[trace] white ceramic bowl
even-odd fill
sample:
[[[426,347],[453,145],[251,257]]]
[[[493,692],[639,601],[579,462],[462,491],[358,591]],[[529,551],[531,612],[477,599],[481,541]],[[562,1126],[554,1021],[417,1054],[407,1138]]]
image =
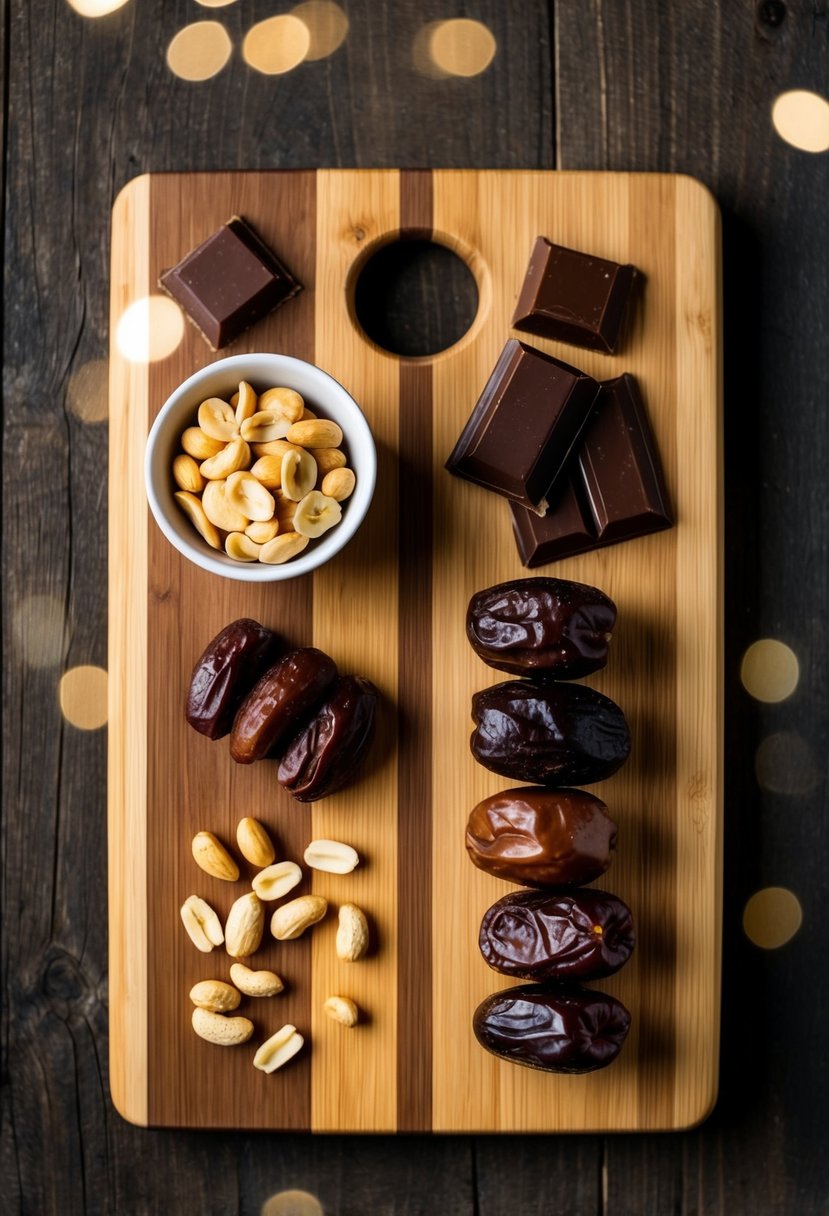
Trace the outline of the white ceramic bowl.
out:
[[[223,358],[194,373],[173,392],[159,412],[148,436],[145,459],[145,485],[151,511],[164,536],[183,556],[205,570],[224,577],[252,583],[264,583],[301,577],[327,562],[345,546],[358,529],[370,505],[376,481],[376,449],[368,423],[354,400],[333,377],[310,363],[286,355],[267,353],[250,353]],[[356,488],[344,504],[341,522],[313,542],[297,557],[281,565],[237,561],[207,545],[175,501],[172,461],[180,449],[180,436],[185,428],[195,424],[199,403],[212,396],[228,399],[237,390],[241,379],[250,382],[258,393],[272,386],[286,386],[302,394],[308,407],[321,417],[333,420],[342,428],[350,465],[356,476]]]

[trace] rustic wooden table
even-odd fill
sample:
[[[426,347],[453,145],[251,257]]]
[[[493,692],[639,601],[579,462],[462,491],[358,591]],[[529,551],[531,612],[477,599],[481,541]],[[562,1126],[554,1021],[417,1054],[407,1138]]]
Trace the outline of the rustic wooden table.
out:
[[[818,951],[826,916],[824,741],[829,730],[826,561],[829,348],[823,332],[829,293],[829,161],[826,104],[812,97],[771,110],[788,89],[829,93],[829,6],[825,0],[611,0],[345,1],[298,5],[311,39],[295,17],[276,28],[269,45],[256,24],[291,7],[249,0],[1,0],[4,85],[4,554],[3,999],[0,1203],[4,1212],[347,1214],[657,1216],[676,1213],[802,1215],[827,1211],[827,973]],[[100,695],[106,666],[108,257],[110,207],[121,185],[141,172],[318,166],[660,170],[692,174],[711,187],[723,211],[725,309],[725,629],[726,787],[722,1053],[719,1105],[699,1130],[665,1136],[328,1136],[144,1131],[125,1123],[111,1106],[107,1072],[106,742]],[[400,352],[439,348],[468,324],[469,288],[430,255],[409,258],[375,322]],[[459,16],[480,22],[457,38],[442,23]]]

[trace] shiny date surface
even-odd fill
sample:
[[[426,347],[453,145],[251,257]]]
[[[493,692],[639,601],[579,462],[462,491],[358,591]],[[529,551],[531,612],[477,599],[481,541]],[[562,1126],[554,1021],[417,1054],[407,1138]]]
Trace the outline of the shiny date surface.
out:
[[[471,861],[479,868],[502,879],[534,887],[574,885],[590,882],[606,871],[610,864],[616,844],[617,830],[604,802],[583,790],[551,789],[529,786],[502,791],[483,800],[470,813],[466,833],[466,848]]]
[[[550,892],[534,891],[513,892],[501,898],[484,913],[479,934],[479,947],[486,962],[495,970],[512,977],[539,980],[591,980],[612,974],[627,962],[636,943],[631,911],[621,899],[605,891],[585,888]]]
[[[339,680],[324,703],[287,746],[278,769],[278,780],[294,797],[303,802],[315,801],[339,790],[351,779],[364,758],[372,740],[376,708],[379,695],[374,685],[362,677],[346,676]]]
[[[604,993],[572,987],[548,987],[529,984],[502,991],[489,996],[478,1006],[473,1019],[473,1030],[480,1044],[494,1054],[509,1061],[542,1070],[564,1073],[582,1073],[591,1072],[609,1065],[618,1055],[629,1031],[631,1019],[629,1012],[620,1001]]]
[[[467,638],[478,656],[490,666],[517,675],[562,679],[579,678],[603,668],[607,661],[609,639],[616,620],[616,607],[612,600],[598,588],[564,579],[537,577],[505,582],[478,592],[470,599],[466,619]]]
[[[191,727],[211,739],[216,740],[228,734],[240,704],[266,669],[274,662],[281,646],[278,636],[252,619],[242,618],[230,623],[211,640],[195,665],[189,686],[186,705],[186,718]]]
[[[307,647],[290,651],[266,671],[242,703],[236,715],[230,737],[230,754],[236,762],[246,764],[262,759],[278,749],[300,727],[306,716],[313,712],[332,687],[339,674],[334,660],[317,648]]]
[[[566,683],[537,686],[529,682],[516,680],[501,683],[474,695],[472,701],[472,715],[476,725],[470,740],[471,752],[482,765],[510,779],[549,785],[589,784],[609,777],[625,762],[630,750],[630,736],[624,714],[613,701],[587,686]]]

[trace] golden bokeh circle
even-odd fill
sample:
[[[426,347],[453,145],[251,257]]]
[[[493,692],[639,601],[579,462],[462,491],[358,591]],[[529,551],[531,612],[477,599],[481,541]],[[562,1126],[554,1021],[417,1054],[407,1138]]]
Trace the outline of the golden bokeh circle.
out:
[[[434,23],[428,38],[428,50],[430,58],[439,70],[448,75],[468,78],[481,74],[489,67],[497,51],[497,42],[488,27],[479,21],[465,18],[455,18]]]
[[[66,720],[76,727],[83,730],[95,730],[106,724],[108,714],[107,709],[107,672],[100,667],[89,665],[82,665],[67,670],[61,678],[58,691],[61,710]]]
[[[777,949],[792,939],[799,929],[803,919],[801,905],[794,893],[784,887],[768,887],[757,891],[748,901],[743,912],[743,927],[746,934],[755,945],[764,949]]]
[[[23,598],[12,612],[12,633],[17,650],[23,660],[29,667],[40,669],[57,666],[63,662],[66,651],[68,631],[65,604],[61,598],[52,594],[33,594]]]
[[[342,45],[348,35],[349,23],[347,15],[340,5],[330,0],[305,0],[293,8],[290,14],[303,22],[307,27],[309,34],[309,46],[305,56],[307,61],[316,61],[330,56]]]
[[[798,796],[807,796],[816,790],[820,782],[820,772],[811,747],[800,735],[793,731],[781,731],[769,735],[760,742],[755,755],[755,773],[759,787],[776,793]]]
[[[75,10],[79,15],[89,18],[99,18],[110,14],[126,4],[128,0],[67,0],[71,8]]]
[[[305,22],[292,14],[281,14],[264,20],[253,26],[245,36],[242,49],[243,58],[250,67],[266,75],[281,75],[297,67],[307,56],[311,42],[311,34]]]
[[[799,150],[815,153],[829,151],[829,101],[818,94],[808,90],[797,89],[782,93],[775,100],[772,107],[772,122],[777,133],[783,140]]]
[[[225,67],[232,53],[232,45],[230,37],[223,25],[215,21],[199,21],[184,27],[174,36],[167,48],[167,64],[173,74],[189,82],[201,82],[213,77]]]
[[[319,1200],[309,1192],[302,1190],[285,1190],[273,1195],[266,1200],[261,1209],[261,1216],[324,1216],[324,1210]]]
[[[757,700],[766,703],[775,703],[785,700],[795,691],[799,677],[799,663],[793,650],[783,642],[770,638],[763,638],[752,644],[743,655],[740,673],[741,682],[748,693]]]
[[[106,421],[108,414],[108,385],[109,365],[107,360],[93,360],[82,365],[71,375],[67,387],[67,406],[72,413],[84,422],[93,423]]]
[[[129,305],[120,318],[116,330],[116,343],[121,354],[128,362],[135,363],[155,362],[167,357],[177,349],[184,335],[184,320],[182,312],[178,305],[168,297],[158,295],[140,298]]]

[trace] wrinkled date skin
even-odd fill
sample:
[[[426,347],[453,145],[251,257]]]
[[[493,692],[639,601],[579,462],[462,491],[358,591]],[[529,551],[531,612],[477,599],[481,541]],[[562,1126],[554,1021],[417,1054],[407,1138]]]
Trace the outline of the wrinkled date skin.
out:
[[[470,740],[472,753],[478,762],[493,771],[513,780],[551,785],[589,784],[609,777],[625,762],[630,750],[629,732],[623,712],[613,701],[587,686],[562,683],[537,686],[525,681],[507,681],[473,695],[472,715],[476,725]]]
[[[572,987],[547,987],[528,984],[498,992],[485,999],[478,1007],[473,1018],[474,1034],[483,1047],[501,1058],[538,1069],[562,1073],[586,1073],[605,1067],[617,1057],[628,1033],[631,1019],[628,1010],[618,1000],[604,993]]]
[[[239,705],[265,670],[274,662],[281,646],[278,636],[252,619],[242,618],[227,625],[208,645],[196,664],[191,678],[186,705],[186,720],[196,730],[214,741],[225,736],[230,732]]]
[[[466,830],[466,847],[470,858],[477,867],[499,878],[533,887],[580,885],[598,878],[610,866],[617,839],[617,829],[603,801],[584,791],[569,789],[553,790],[530,786],[505,790],[483,800],[471,811]]]
[[[327,700],[288,745],[278,769],[278,780],[297,800],[304,802],[315,801],[337,791],[350,780],[363,759],[373,736],[376,707],[379,695],[374,685],[363,677],[347,676],[339,680]]]
[[[237,763],[248,764],[265,757],[280,746],[327,694],[337,678],[338,672],[334,660],[318,649],[309,647],[292,650],[266,671],[242,703],[236,715],[230,737],[230,755]]]
[[[611,599],[595,587],[562,579],[538,577],[505,582],[478,592],[470,599],[466,620],[467,636],[475,652],[487,665],[516,675],[562,679],[579,678],[603,668],[607,662],[608,644],[616,619],[616,607]]]
[[[636,943],[631,911],[622,900],[608,892],[587,888],[553,892],[523,891],[507,894],[487,910],[480,926],[479,945],[485,961],[494,969],[508,976],[536,980],[589,980],[611,975],[626,963]]]

